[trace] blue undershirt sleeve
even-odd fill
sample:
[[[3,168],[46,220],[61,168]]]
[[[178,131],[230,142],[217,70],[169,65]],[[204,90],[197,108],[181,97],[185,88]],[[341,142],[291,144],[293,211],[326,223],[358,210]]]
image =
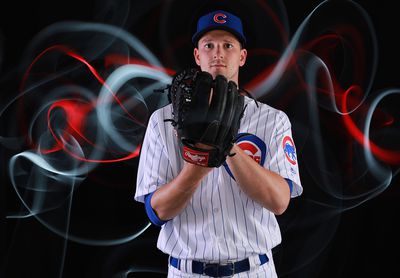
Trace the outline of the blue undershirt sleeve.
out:
[[[155,191],[151,193],[146,195],[145,198],[145,209],[151,223],[152,223],[157,226],[161,226],[167,222],[160,219],[159,218],[151,206],[151,199]]]
[[[293,184],[292,180],[285,178],[285,180],[286,180],[288,184],[290,189],[290,193],[292,193],[293,188]]]

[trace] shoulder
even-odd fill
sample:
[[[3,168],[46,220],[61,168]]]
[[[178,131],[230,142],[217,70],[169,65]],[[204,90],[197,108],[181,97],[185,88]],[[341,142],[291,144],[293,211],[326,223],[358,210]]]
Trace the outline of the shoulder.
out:
[[[247,105],[245,112],[246,114],[246,110],[250,113],[254,114],[257,113],[262,116],[268,115],[268,117],[272,117],[279,121],[288,122],[290,122],[288,117],[286,113],[283,111],[273,107],[265,103],[257,101],[257,102],[253,99],[249,97],[245,96],[245,100],[244,103],[246,107]]]
[[[165,119],[170,119],[172,116],[172,105],[170,104],[166,105],[166,106],[156,109],[150,116],[148,124],[157,124],[161,122],[164,122]]]

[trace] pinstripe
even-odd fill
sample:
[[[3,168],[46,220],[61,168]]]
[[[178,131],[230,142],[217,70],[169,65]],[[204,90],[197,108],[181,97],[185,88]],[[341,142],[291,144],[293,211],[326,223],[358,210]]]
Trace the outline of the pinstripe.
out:
[[[214,229],[214,232],[212,234],[214,237],[211,239],[215,239],[215,235],[217,234],[216,230],[215,221],[215,217],[213,211],[214,208],[213,203],[213,196],[214,186],[212,186],[211,189],[211,199],[210,197],[211,203],[211,210],[210,208],[209,213],[211,213],[212,217],[212,221]],[[217,260],[214,257],[214,248],[211,248],[211,256],[212,260]],[[214,170],[211,175],[212,175],[212,185],[214,182],[214,172],[215,174]],[[213,246],[218,245],[217,246],[219,250],[219,245],[214,243]]]
[[[247,218],[245,217],[246,215],[245,207],[243,203],[243,198],[242,200],[242,204],[243,214],[244,224],[246,228],[245,231],[246,229],[246,238],[249,246],[252,250],[253,253],[256,253],[254,249],[251,245],[250,241],[251,237],[249,237],[248,229]],[[248,197],[246,196],[245,195],[246,199],[246,206],[247,208]],[[240,192],[240,196],[241,195],[245,193]]]
[[[189,225],[188,210],[185,210],[186,214],[185,212],[186,216],[186,221],[187,231],[191,230],[189,229]],[[189,243],[189,235],[187,234],[186,246],[190,246]],[[187,248],[186,250],[186,254],[185,258],[188,259],[189,254],[189,250]]]
[[[153,152],[152,155],[151,164],[150,167],[152,173],[153,171],[153,167],[155,159],[156,152]]]
[[[160,168],[161,162],[162,159],[158,159],[159,164],[158,162],[158,164],[156,173],[159,173],[160,172]],[[157,177],[157,181],[156,184],[159,185],[159,179],[160,181],[159,177]],[[164,148],[164,145],[162,149],[161,152]]]
[[[279,130],[275,129],[275,140],[274,140],[276,145],[276,149],[278,152],[279,146],[278,141],[277,136],[278,138],[278,131]],[[282,172],[280,170],[279,163],[277,158],[276,156],[274,160],[276,161],[276,167],[278,170],[278,172]],[[276,115],[274,119],[274,124],[275,128],[277,126],[276,123],[276,117],[279,115]]]
[[[226,233],[225,230],[225,224],[224,215],[222,207],[223,207],[221,199],[220,186],[218,186],[218,195],[220,203],[220,207],[221,207],[220,211],[223,225],[222,225],[224,237],[228,258],[229,259],[231,259],[229,250],[228,246]],[[228,211],[227,212],[228,214]]]
[[[214,229],[214,238],[218,238],[217,239],[219,238],[215,236],[218,234],[216,227],[214,209],[214,204],[213,200],[215,184],[215,171],[213,171],[212,174],[212,181],[213,187],[212,185],[211,202],[211,210]],[[221,260],[220,255],[221,254],[219,241],[218,240],[216,245],[218,249],[218,258],[217,260],[219,261]],[[216,260],[216,259],[214,256],[214,248],[212,248],[211,247],[213,260]]]
[[[147,145],[147,149],[146,150],[144,154],[143,152],[144,158],[144,163],[146,166],[147,162],[147,155],[146,155],[148,151],[149,147],[150,149],[150,145],[151,144]],[[140,181],[139,179],[138,186],[139,184],[138,188],[142,188],[140,187],[139,187],[142,183],[144,176],[143,174],[141,177],[140,175]]]
[[[172,170],[171,165],[169,160],[167,160],[167,165],[165,174],[165,178],[166,182],[168,180],[168,176],[169,170],[170,170],[172,174]]]
[[[286,176],[290,176],[289,173],[288,168],[286,167],[288,167],[287,163],[283,163],[283,167],[284,167],[286,172]],[[285,129],[285,123],[283,121],[281,122],[282,128],[284,131]]]
[[[263,109],[258,109],[258,114],[255,128],[254,129],[256,132],[258,129],[258,127],[259,121],[261,117],[260,118],[261,110]]]
[[[261,214],[260,224],[263,228],[264,226],[264,215],[266,214],[262,213]],[[265,245],[266,247],[267,243],[267,240],[265,236],[267,234],[265,233],[261,235],[263,236],[263,241],[264,242],[263,246]]]
[[[254,226],[254,230],[256,239],[257,247],[258,251],[260,248],[258,236],[257,229],[256,225],[258,224],[255,222],[253,222]],[[253,210],[253,218],[256,218],[255,215],[256,210],[254,201],[252,202]]]
[[[267,244],[267,246],[272,246],[271,241],[271,229],[270,231],[271,223],[271,217],[275,217],[273,215],[269,214],[267,214],[267,226],[266,224],[267,229],[267,233],[265,233],[265,240]]]
[[[203,179],[186,208],[177,216],[161,227],[157,247],[164,252],[178,258],[214,261],[219,261],[241,259],[258,253],[269,253],[271,249],[280,243],[281,237],[279,227],[274,214],[262,207],[247,196],[227,173],[223,167],[213,169],[207,177]],[[143,201],[145,195],[150,193],[171,180],[178,174],[183,165],[183,161],[179,155],[179,148],[170,123],[162,120],[172,118],[170,104],[156,111],[151,115],[142,146],[139,162],[135,200]],[[282,141],[285,136],[291,136],[291,126],[286,114],[267,105],[262,103],[257,107],[252,99],[245,97],[246,110],[242,119],[239,132],[247,132],[257,136],[266,143],[267,153],[263,167],[293,181],[293,187],[292,198],[303,193],[298,173],[297,165],[293,166],[287,161],[282,145]],[[276,277],[273,263],[264,266],[264,271],[244,273],[233,277]],[[202,277],[172,271],[169,277]],[[218,213],[212,210],[219,207]]]
[[[230,186],[232,199],[233,205],[234,216],[236,220],[236,223],[238,223],[237,218],[236,206],[235,201],[235,197],[233,191],[232,183],[232,179],[229,180],[229,184]],[[235,247],[236,253],[236,257],[239,257],[239,254],[237,246],[237,241],[235,233],[234,227],[232,227],[232,237]],[[232,210],[233,209],[228,210],[231,212]],[[232,221],[230,223],[232,226]],[[243,245],[243,242],[242,243]]]
[[[147,165],[147,160],[148,156],[147,153],[149,152],[150,144],[148,144],[146,150],[145,148],[146,152],[144,155],[145,159],[144,164]],[[154,133],[155,128],[158,124],[158,122],[155,126],[154,124],[152,129],[150,129],[146,130],[146,133],[149,133],[153,131]],[[140,184],[141,184],[143,180],[144,175],[140,177],[139,185]],[[139,188],[141,188],[140,186]]]
[[[267,126],[268,121],[269,123],[269,118],[270,110],[267,110],[266,123],[263,127],[264,127],[264,130],[262,138],[269,138],[266,136]],[[270,142],[265,142],[267,147],[268,147],[267,151],[267,155],[271,155],[270,151],[269,150]]]
[[[162,249],[166,250],[168,249],[167,246],[169,242],[170,238],[171,239],[173,231],[174,230],[170,228],[171,224],[169,223],[168,223],[164,226],[166,231],[164,232],[167,233],[168,228],[170,231],[169,235],[166,241],[165,242],[164,248]]]
[[[197,238],[197,220],[196,213],[193,206],[191,207],[193,212],[194,218],[194,226],[195,234],[194,232],[195,242],[195,247],[194,254],[197,254],[198,241]],[[189,226],[188,229],[189,231]]]
[[[179,220],[178,235],[180,235],[181,225],[181,216],[183,215],[178,215],[174,220],[174,222]],[[175,239],[175,243],[171,251],[172,255],[173,254],[176,246],[178,242],[178,238],[180,237],[176,238]],[[182,253],[178,253],[179,256]],[[175,224],[174,226],[176,226]],[[173,233],[172,234],[173,236]]]
[[[205,224],[204,217],[204,212],[202,200],[204,185],[203,187],[204,182],[202,180],[201,184],[201,188],[200,201],[201,210],[203,218],[202,225],[202,229],[203,243],[206,243],[207,242],[205,237],[204,230],[204,222]],[[203,255],[200,257],[205,258],[205,256],[206,244],[204,244]]]

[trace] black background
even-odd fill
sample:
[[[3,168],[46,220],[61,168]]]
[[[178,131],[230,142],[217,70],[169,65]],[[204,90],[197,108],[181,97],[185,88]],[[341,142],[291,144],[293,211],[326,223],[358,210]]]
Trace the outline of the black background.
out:
[[[62,268],[62,252],[64,245],[63,239],[48,230],[32,217],[19,221],[5,218],[20,207],[11,187],[7,174],[6,158],[1,160],[2,179],[0,190],[1,225],[1,277],[111,277],[116,273],[129,269],[133,265],[162,272],[166,270],[166,257],[156,249],[157,228],[152,226],[137,240],[120,245],[105,247],[95,247],[72,242],[68,242],[66,250],[65,263]],[[332,227],[334,236],[321,253],[303,267],[288,273],[286,263],[291,261],[290,256],[296,254],[298,260],[302,258],[302,252],[313,245],[312,241],[305,242],[301,249],[285,252],[286,249],[290,249],[291,242],[303,238],[302,234],[284,234],[283,243],[276,251],[276,260],[278,271],[284,277],[398,277],[399,273],[397,259],[399,238],[398,217],[400,192],[398,178],[396,176],[390,187],[376,197],[334,218]],[[73,1],[64,2],[54,1],[14,1],[0,7],[0,34],[2,41],[2,56],[0,72],[2,79],[2,86],[0,100],[4,103],[16,90],[20,76],[17,70],[17,66],[30,41],[39,31],[53,23],[65,20],[97,21],[117,23],[125,20],[101,15],[102,6],[118,6],[119,2],[93,1]],[[111,169],[103,165],[92,175],[107,179],[105,184],[112,182],[119,185],[111,193],[110,187],[92,181],[85,184],[86,188],[80,188],[84,202],[77,201],[72,211],[79,214],[80,208],[100,220],[115,218],[116,225],[126,224],[129,228],[130,222],[146,224],[143,207],[133,201],[136,160],[127,164],[121,163]],[[379,63],[376,77],[373,83],[374,91],[390,87],[400,87],[400,81],[398,67],[400,63],[400,41],[398,37],[399,21],[399,13],[396,7],[396,1],[369,1],[357,1],[368,12],[376,31],[379,50]],[[149,1],[145,2],[131,1],[132,11],[141,10],[137,17],[130,15],[124,23],[124,28],[136,35],[170,67],[176,70],[191,62],[191,45],[186,45],[176,60],[168,58],[157,40],[157,17],[167,1]],[[287,10],[291,31],[295,30],[304,19],[320,1],[283,1]],[[184,32],[189,32],[186,25],[175,21],[174,26]],[[128,277],[150,277],[157,274],[143,274],[130,273]],[[303,201],[301,197],[296,199],[289,209],[293,209]],[[191,13],[186,11],[177,12],[189,18]],[[2,157],[9,157],[9,153],[2,149]],[[108,228],[113,230],[112,221],[108,220]],[[302,180],[305,190],[307,190],[307,180]],[[128,1],[121,1],[121,6],[127,5]],[[89,202],[96,199],[95,205]],[[96,237],[96,233],[87,235]],[[100,235],[108,235],[105,231]]]

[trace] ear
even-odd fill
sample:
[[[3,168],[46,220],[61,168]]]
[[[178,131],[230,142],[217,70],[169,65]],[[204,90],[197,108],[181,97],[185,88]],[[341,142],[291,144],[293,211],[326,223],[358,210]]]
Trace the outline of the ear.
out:
[[[193,51],[195,61],[198,66],[200,66],[200,60],[198,48],[194,48],[194,53]]]
[[[239,50],[241,51],[239,61],[240,61],[239,66],[240,64],[240,67],[244,65],[246,61],[247,55],[247,51],[248,50],[244,49]]]

